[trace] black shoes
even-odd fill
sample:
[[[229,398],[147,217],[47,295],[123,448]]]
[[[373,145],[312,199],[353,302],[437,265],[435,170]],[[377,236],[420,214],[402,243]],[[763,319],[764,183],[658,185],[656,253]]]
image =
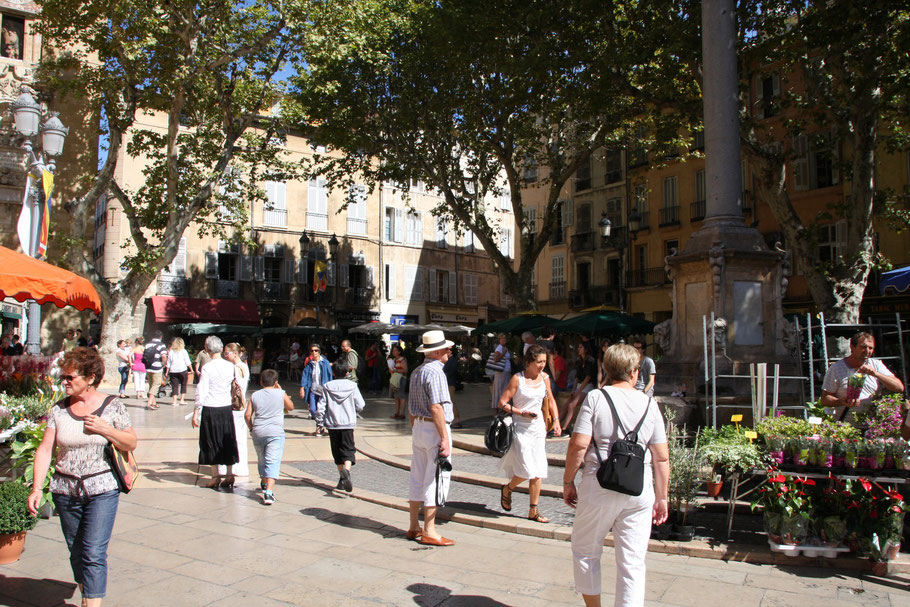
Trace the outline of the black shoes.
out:
[[[342,469],[339,484],[342,485],[345,491],[351,492],[353,488],[351,475],[350,471],[346,469]]]

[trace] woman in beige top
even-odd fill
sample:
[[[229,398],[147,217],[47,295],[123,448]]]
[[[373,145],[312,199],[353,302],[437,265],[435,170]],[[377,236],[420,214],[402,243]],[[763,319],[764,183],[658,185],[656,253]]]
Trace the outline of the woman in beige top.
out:
[[[48,415],[47,428],[35,457],[33,490],[28,499],[29,510],[35,515],[41,504],[43,484],[50,463],[56,451],[55,471],[49,486],[59,514],[63,534],[70,552],[70,561],[74,576],[82,594],[82,606],[99,606],[106,592],[107,570],[107,550],[119,500],[119,487],[103,451],[108,442],[125,451],[132,451],[138,443],[125,406],[114,396],[108,397],[97,390],[104,374],[104,361],[96,349],[78,347],[66,352],[59,362],[66,398],[56,403]]]

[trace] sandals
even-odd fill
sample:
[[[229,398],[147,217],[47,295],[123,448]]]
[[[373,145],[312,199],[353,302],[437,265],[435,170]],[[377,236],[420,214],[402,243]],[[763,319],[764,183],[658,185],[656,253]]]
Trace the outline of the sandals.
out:
[[[540,523],[548,523],[549,519],[541,515],[536,505],[531,505],[530,507],[528,519]]]
[[[501,488],[501,506],[503,510],[507,511],[511,511],[512,507],[512,489],[510,489],[508,483],[505,483]]]

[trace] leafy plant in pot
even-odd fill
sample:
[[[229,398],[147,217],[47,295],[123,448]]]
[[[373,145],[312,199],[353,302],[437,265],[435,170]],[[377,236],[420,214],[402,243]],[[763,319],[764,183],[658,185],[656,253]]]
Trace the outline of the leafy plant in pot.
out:
[[[700,484],[700,478],[699,435],[696,434],[693,447],[686,446],[686,437],[668,418],[667,423],[667,429],[670,464],[669,499],[675,517],[674,532],[677,539],[681,541],[690,541],[694,535],[694,526],[688,524],[688,515],[692,504],[696,498]]]
[[[26,532],[34,528],[38,520],[28,512],[27,501],[30,489],[18,482],[11,481],[0,483],[0,564],[8,564],[18,560],[24,547]]]
[[[713,497],[719,495],[725,475],[732,473],[742,474],[752,469],[766,466],[765,458],[759,448],[734,426],[726,426],[716,431],[708,429],[703,431],[699,443],[699,454],[702,459],[711,469],[711,473],[706,480],[708,487],[708,496]]]
[[[764,524],[770,541],[776,544],[795,545],[803,543],[808,535],[810,517],[812,510],[812,499],[806,492],[804,487],[816,485],[814,480],[781,474],[776,470],[769,469],[767,482],[757,490],[757,497],[751,505],[753,510],[760,506],[763,507]]]

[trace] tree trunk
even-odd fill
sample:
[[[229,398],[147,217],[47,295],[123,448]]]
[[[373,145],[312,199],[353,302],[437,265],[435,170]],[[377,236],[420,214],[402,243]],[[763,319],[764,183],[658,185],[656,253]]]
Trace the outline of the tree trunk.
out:
[[[102,386],[116,389],[119,385],[120,378],[118,369],[119,361],[116,354],[118,341],[125,338],[131,345],[135,345],[135,338],[141,334],[141,327],[137,330],[133,323],[135,310],[139,297],[134,302],[123,289],[117,288],[110,293],[108,305],[102,309],[101,326],[102,327],[99,348],[105,364],[104,380]]]

